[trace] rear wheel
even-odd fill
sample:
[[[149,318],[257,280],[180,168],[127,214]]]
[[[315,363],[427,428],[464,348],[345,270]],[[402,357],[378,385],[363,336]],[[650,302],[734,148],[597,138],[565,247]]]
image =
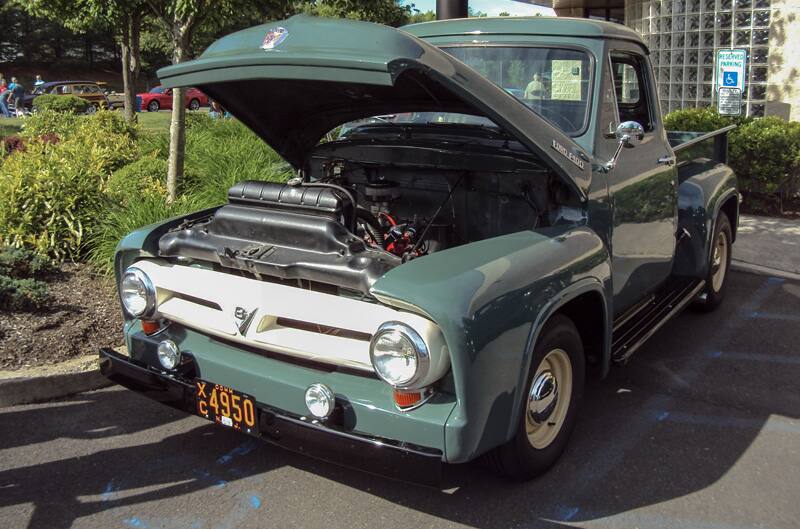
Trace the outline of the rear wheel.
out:
[[[192,99],[189,104],[189,109],[195,111],[199,109],[200,107],[200,103],[198,99]]]
[[[508,442],[487,455],[487,460],[502,473],[514,479],[526,480],[540,475],[554,464],[566,446],[574,425],[576,413],[582,396],[585,377],[585,359],[581,338],[573,322],[565,316],[558,314],[550,319],[543,330],[534,351],[531,370],[523,397],[522,412],[515,436]]]
[[[147,106],[148,111],[151,112],[155,112],[159,111],[160,107],[158,101],[154,100],[150,102],[149,102]]]
[[[725,212],[720,212],[715,223],[709,260],[709,270],[706,279],[706,286],[694,304],[695,308],[706,312],[715,309],[722,301],[726,290],[732,253],[732,230],[730,222]]]
[[[91,104],[87,107],[86,111],[86,114],[92,114],[96,113],[98,109],[96,105],[92,104]]]

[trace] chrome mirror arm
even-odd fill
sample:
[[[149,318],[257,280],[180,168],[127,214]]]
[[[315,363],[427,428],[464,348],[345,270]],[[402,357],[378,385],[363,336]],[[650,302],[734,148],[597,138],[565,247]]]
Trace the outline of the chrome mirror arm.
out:
[[[622,151],[623,147],[633,147],[639,144],[644,139],[644,129],[640,124],[634,121],[626,121],[618,125],[614,136],[619,139],[618,145],[611,159],[602,166],[603,171],[607,173],[615,168]]]

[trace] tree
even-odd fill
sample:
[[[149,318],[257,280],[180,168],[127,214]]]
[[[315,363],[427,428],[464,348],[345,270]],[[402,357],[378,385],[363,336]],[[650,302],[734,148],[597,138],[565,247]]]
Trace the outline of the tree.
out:
[[[261,16],[277,13],[283,14],[287,12],[290,4],[286,1],[276,0],[146,0],[149,7],[168,36],[172,53],[172,64],[179,64],[191,58],[193,35],[205,24],[223,24],[229,27],[232,21],[240,22],[256,15]],[[180,87],[172,90],[173,107],[170,125],[170,148],[168,162],[167,187],[167,202],[173,202],[177,195],[177,187],[183,177],[185,148],[185,89]]]
[[[297,10],[310,15],[333,18],[343,18],[375,22],[396,27],[406,24],[411,16],[413,5],[404,5],[398,0],[317,0],[297,3]]]
[[[504,11],[498,14],[499,17],[508,17],[512,15],[508,12]]]
[[[135,93],[140,67],[140,48],[139,39],[142,21],[145,11],[145,0],[18,0],[18,4],[30,14],[58,22],[68,29],[81,33],[99,29],[115,34],[119,40],[121,51],[124,99],[125,103],[125,118],[129,121],[135,120]]]

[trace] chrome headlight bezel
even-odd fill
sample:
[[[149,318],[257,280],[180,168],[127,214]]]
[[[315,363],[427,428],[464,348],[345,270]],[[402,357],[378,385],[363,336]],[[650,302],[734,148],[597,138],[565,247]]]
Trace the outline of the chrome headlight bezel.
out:
[[[370,342],[370,360],[376,374],[386,383],[397,389],[419,389],[418,383],[426,378],[430,368],[431,361],[430,352],[427,345],[418,332],[408,325],[404,323],[395,321],[390,321],[382,324],[374,334]],[[375,347],[378,340],[385,334],[393,332],[397,332],[406,340],[410,343],[415,353],[416,365],[416,369],[413,375],[402,380],[398,381],[388,378],[377,366],[375,356]]]
[[[123,274],[118,287],[121,304],[126,313],[135,318],[143,318],[155,316],[157,300],[156,290],[151,280],[144,271],[134,265],[127,268]],[[145,293],[145,306],[143,310],[136,312],[130,309],[126,302],[123,293],[123,285],[128,277],[132,277],[141,284]]]

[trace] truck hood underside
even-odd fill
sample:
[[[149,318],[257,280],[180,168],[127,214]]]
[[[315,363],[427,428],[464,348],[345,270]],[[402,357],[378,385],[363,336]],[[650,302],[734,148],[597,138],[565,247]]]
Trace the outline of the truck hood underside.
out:
[[[216,41],[199,59],[161,69],[158,73],[165,87],[197,86],[249,127],[296,168],[303,168],[313,149],[325,134],[346,122],[380,114],[419,111],[453,112],[487,117],[549,165],[579,196],[584,197],[590,181],[590,167],[579,168],[553,146],[558,145],[572,152],[579,150],[572,139],[479,73],[437,48],[405,32],[382,25],[360,22],[297,16],[288,20],[241,31]]]

